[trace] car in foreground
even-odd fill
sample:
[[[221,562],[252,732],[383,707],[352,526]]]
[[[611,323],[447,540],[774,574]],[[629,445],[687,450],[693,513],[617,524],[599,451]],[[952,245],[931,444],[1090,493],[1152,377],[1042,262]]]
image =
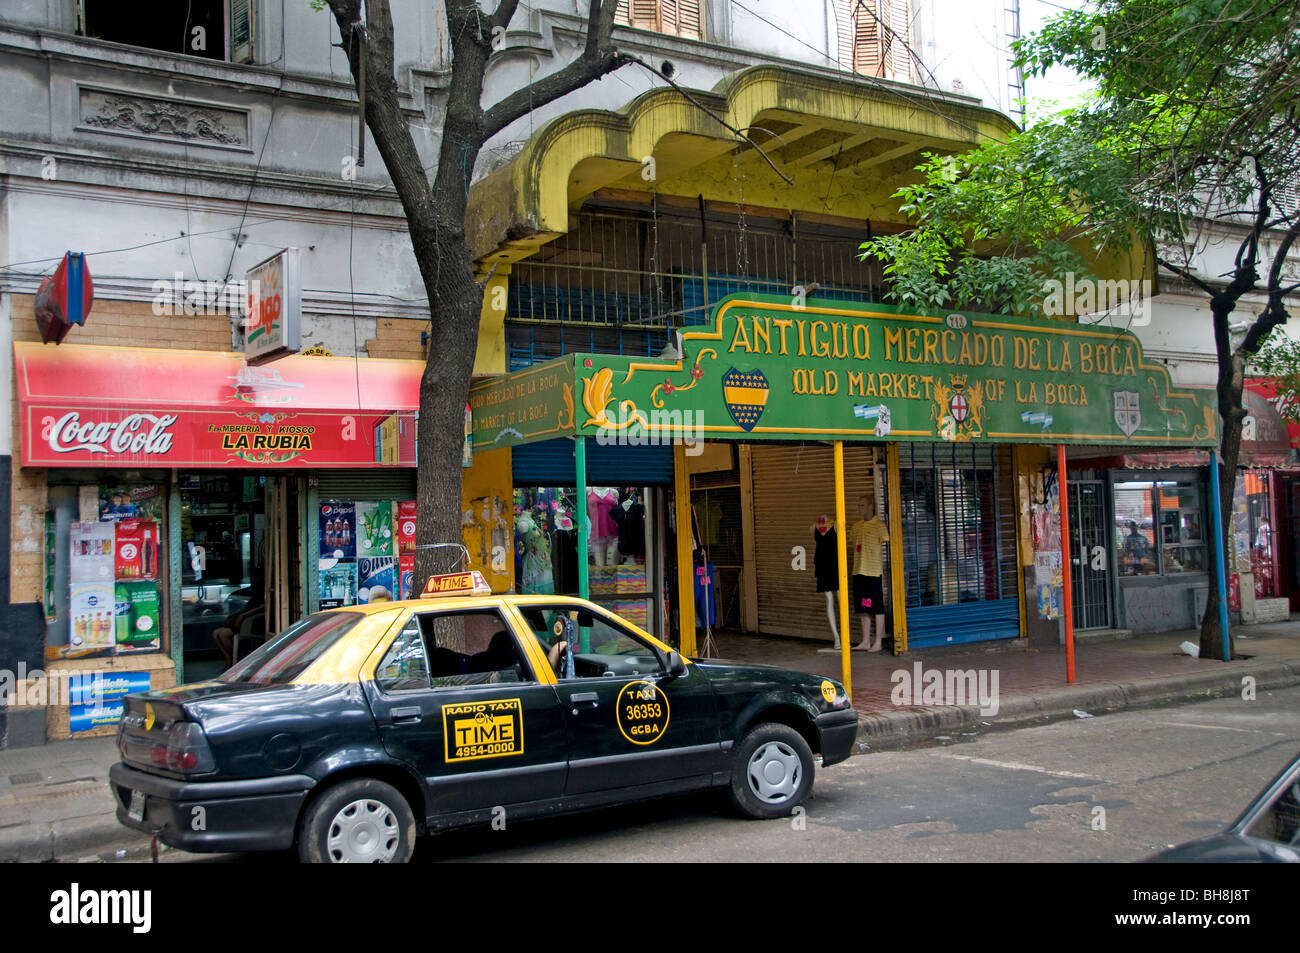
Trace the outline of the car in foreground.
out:
[[[1146,862],[1207,862],[1218,863],[1241,862],[1300,862],[1300,755],[1268,785],[1235,822],[1222,832],[1168,849],[1148,858]]]
[[[189,852],[296,849],[301,860],[315,862],[402,862],[409,859],[418,835],[456,827],[574,811],[709,787],[726,789],[738,810],[753,819],[789,816],[812,791],[816,752],[827,767],[850,756],[858,719],[839,681],[770,667],[684,659],[671,647],[596,604],[572,597],[492,595],[478,573],[432,577],[421,599],[329,610],[308,617],[271,639],[216,680],[127,697],[118,739],[122,760],[109,772],[119,822]]]

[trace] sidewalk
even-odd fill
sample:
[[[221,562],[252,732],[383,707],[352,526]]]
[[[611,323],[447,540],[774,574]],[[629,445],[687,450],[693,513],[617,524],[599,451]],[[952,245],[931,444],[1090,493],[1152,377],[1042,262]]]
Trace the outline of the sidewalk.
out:
[[[1226,663],[1199,660],[1183,654],[1179,646],[1183,641],[1199,642],[1198,631],[1181,630],[1110,641],[1079,638],[1075,650],[1075,682],[1067,684],[1065,646],[1028,648],[1015,641],[947,649],[922,650],[900,657],[851,651],[853,707],[862,715],[858,735],[861,750],[868,751],[901,747],[939,736],[990,727],[1015,727],[1073,716],[1076,709],[1092,715],[1188,700],[1242,695],[1244,676],[1253,676],[1256,693],[1300,684],[1300,618],[1288,622],[1233,628],[1236,655],[1251,657]],[[997,672],[998,708],[996,715],[980,714],[978,705],[901,707],[891,700],[891,694],[901,683],[893,674],[902,671],[914,682],[918,662],[924,670]],[[825,643],[727,634],[716,638],[719,658],[737,662],[763,663],[841,678],[841,659],[838,653],[818,651]]]
[[[1003,728],[1073,717],[1076,709],[1092,715],[1193,699],[1241,695],[1244,676],[1253,676],[1257,693],[1300,684],[1300,620],[1234,629],[1237,653],[1253,657],[1228,663],[1195,660],[1179,652],[1180,642],[1199,640],[1195,632],[1181,631],[1117,641],[1081,641],[1076,648],[1076,682],[1066,684],[1064,647],[1029,649],[1008,644],[919,652],[901,658],[856,652],[851,655],[853,705],[862,716],[858,736],[862,752],[901,747],[938,737],[994,727]],[[0,751],[0,862],[111,859],[117,851],[144,852],[149,840],[117,824],[107,782],[108,768],[119,759],[113,738],[52,742],[44,746]],[[977,706],[896,707],[890,699],[894,672],[913,674],[918,661],[925,670],[975,670],[998,675],[998,714],[981,715]],[[715,638],[721,657],[735,662],[764,663],[840,678],[840,656],[820,651],[821,642],[724,634]]]

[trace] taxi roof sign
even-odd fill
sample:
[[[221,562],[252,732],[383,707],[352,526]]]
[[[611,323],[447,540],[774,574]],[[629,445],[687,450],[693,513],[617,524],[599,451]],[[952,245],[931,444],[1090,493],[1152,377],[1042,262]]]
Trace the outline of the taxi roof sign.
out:
[[[491,588],[481,572],[476,570],[458,573],[430,576],[421,594],[421,598],[429,598],[464,595],[491,595]]]

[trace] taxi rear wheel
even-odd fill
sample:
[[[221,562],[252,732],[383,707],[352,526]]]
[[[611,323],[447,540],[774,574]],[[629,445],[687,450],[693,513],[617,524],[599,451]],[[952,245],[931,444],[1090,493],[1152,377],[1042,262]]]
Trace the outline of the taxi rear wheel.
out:
[[[413,852],[416,833],[414,816],[404,796],[389,784],[373,779],[353,779],[326,790],[314,801],[302,819],[299,832],[299,857],[305,863],[406,863]]]
[[[737,809],[751,818],[772,818],[786,816],[808,796],[813,784],[815,767],[812,753],[806,741],[797,731],[783,724],[768,723],[757,726],[746,734],[735,750],[730,788],[731,800]]]

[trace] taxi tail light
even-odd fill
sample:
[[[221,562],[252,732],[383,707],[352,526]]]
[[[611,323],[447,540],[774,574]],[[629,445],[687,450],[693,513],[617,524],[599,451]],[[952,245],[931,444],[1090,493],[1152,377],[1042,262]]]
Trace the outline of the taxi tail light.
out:
[[[153,763],[174,772],[186,774],[197,774],[213,771],[215,766],[210,747],[200,724],[196,722],[174,722],[167,733],[166,744],[155,744],[151,753]]]

